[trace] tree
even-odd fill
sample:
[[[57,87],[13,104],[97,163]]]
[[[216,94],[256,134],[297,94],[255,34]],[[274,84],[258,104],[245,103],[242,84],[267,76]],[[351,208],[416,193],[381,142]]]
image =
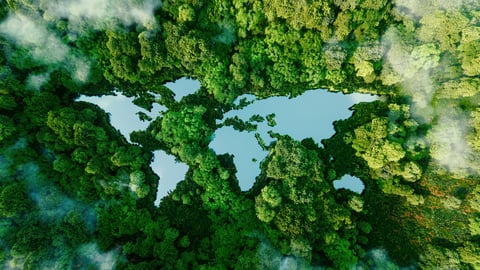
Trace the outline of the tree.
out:
[[[324,55],[326,63],[328,70],[340,70],[347,57],[347,54],[344,48],[337,44],[333,44],[325,46],[324,51]]]
[[[471,267],[476,268],[480,267],[480,248],[477,243],[471,242],[465,242],[463,246],[458,249],[462,262],[463,262],[470,265]]]
[[[437,97],[440,99],[458,99],[474,97],[477,93],[477,90],[480,85],[480,80],[472,78],[460,78],[462,79],[450,80],[442,84],[437,90]]]
[[[139,70],[147,74],[148,75],[152,75],[161,70],[165,67],[170,67],[171,65],[168,61],[167,53],[164,42],[159,42],[157,41],[163,37],[158,33],[147,31],[143,31],[138,36],[138,41],[140,46],[140,50],[141,58],[138,63]]]
[[[178,21],[183,23],[188,22],[194,21],[195,19],[195,11],[192,6],[191,6],[187,4],[182,4],[184,5],[179,6],[178,11]]]
[[[58,110],[48,112],[47,124],[53,131],[57,135],[67,144],[73,144],[74,133],[73,126],[75,122],[77,115],[73,109],[69,108],[63,108]]]
[[[318,176],[323,168],[323,164],[318,159],[315,152],[307,149],[299,143],[288,137],[283,137],[277,141],[271,151],[271,157],[266,168],[266,172],[267,176],[276,179],[280,179],[295,178],[313,174]],[[314,171],[309,171],[314,167]]]
[[[139,78],[137,71],[137,60],[140,54],[138,40],[136,33],[124,31],[113,31],[109,30],[106,33],[108,39],[106,43],[106,46],[111,56],[109,59],[111,71],[114,78],[119,79],[122,81],[133,83],[137,82]]]
[[[8,94],[8,92],[4,93],[3,94],[0,90],[0,109],[5,110],[13,110],[17,105],[14,97]]]
[[[256,215],[259,220],[263,222],[268,223],[273,220],[274,216],[275,218],[276,213],[275,209],[270,205],[264,199],[260,197],[257,197],[255,201],[255,205]]]
[[[239,88],[243,88],[246,85],[248,77],[247,71],[248,65],[246,60],[245,57],[238,53],[235,53],[232,57],[232,62],[229,67],[229,70],[235,82],[235,87]]]
[[[143,153],[141,148],[137,146],[130,146],[126,147],[119,147],[116,151],[110,158],[110,159],[115,166],[120,167],[125,166],[129,166],[133,169],[140,169],[146,160],[144,158]]]
[[[461,65],[464,71],[464,74],[468,76],[478,76],[480,73],[480,64],[478,64],[480,61],[479,55],[474,52],[478,52],[480,49],[479,40],[475,40],[467,43],[462,43],[458,48],[460,52],[461,61]]]
[[[179,236],[179,231],[173,228],[169,228],[165,230],[163,240],[154,246],[154,256],[159,259],[163,262],[164,266],[168,267],[173,268],[178,257],[178,251],[175,246],[174,242]]]
[[[73,125],[73,135],[74,143],[79,146],[91,146],[89,147],[96,146],[100,142],[104,142],[108,140],[107,134],[103,128],[95,126],[90,122],[78,122]]]
[[[9,138],[16,133],[16,129],[14,123],[11,118],[8,117],[4,115],[0,115],[0,142],[7,140]]]
[[[15,238],[15,242],[12,247],[12,251],[18,254],[27,254],[45,250],[47,246],[51,243],[51,235],[49,232],[49,230],[45,224],[41,224],[36,218],[32,218],[32,220],[28,220],[17,232]],[[36,259],[36,256],[33,256],[33,259]]]
[[[330,233],[325,236],[326,248],[325,252],[327,256],[333,263],[332,267],[336,269],[347,269],[356,264],[357,262],[357,257],[351,249],[350,242],[346,240],[341,238],[335,233]]]
[[[129,187],[131,191],[135,193],[138,198],[143,198],[149,194],[150,190],[149,186],[145,183],[145,174],[141,171],[135,171],[130,174],[130,182]]]
[[[456,48],[456,44],[460,41],[463,29],[465,29],[469,22],[468,18],[458,10],[450,11],[445,11],[438,9],[422,17],[420,21],[421,26],[417,32],[418,38],[423,42],[427,43],[436,41],[440,43],[440,49],[444,51],[447,50],[452,51]]]
[[[27,193],[25,185],[22,183],[16,182],[12,182],[7,184],[2,185],[0,189],[0,215],[7,218],[11,218],[27,212],[32,206],[32,202],[31,202]]]
[[[43,91],[26,99],[27,108],[26,106],[26,112],[30,120],[32,125],[37,126],[44,126],[46,123],[49,111],[53,111],[57,109],[60,105],[60,101],[59,97],[54,94],[50,92]]]
[[[337,270],[355,267],[397,269],[386,253],[403,266],[412,265],[425,268],[479,268],[478,247],[480,199],[477,184],[480,150],[479,79],[479,49],[478,5],[473,1],[424,1],[348,0],[344,1],[276,0],[265,1],[247,0],[165,0],[160,7],[151,1],[125,0],[116,4],[105,20],[92,20],[92,13],[103,14],[111,3],[90,9],[66,4],[60,8],[42,1],[10,0],[0,5],[0,17],[16,13],[29,16],[48,31],[25,32],[23,26],[13,26],[20,36],[35,36],[27,47],[4,35],[0,41],[0,266],[29,269],[102,268],[101,258],[120,269],[190,269],[311,268],[310,264]],[[270,132],[275,142],[267,146],[259,134],[255,135],[262,148],[269,151],[252,190],[241,192],[232,155],[217,155],[209,145],[226,112],[244,107],[248,102],[233,102],[243,94],[252,94],[260,99],[278,95],[294,97],[309,89],[319,88],[342,92],[383,93],[377,101],[353,105],[351,118],[335,122],[335,134],[318,145],[311,139],[300,141]],[[92,104],[75,101],[80,95],[103,95],[117,90],[134,99],[134,104],[150,111],[155,102],[166,107],[147,129],[131,133],[131,145],[109,122],[108,114]],[[184,180],[155,207],[154,201],[158,178],[149,168],[153,150],[162,150],[190,166]],[[201,89],[177,102],[165,83],[182,77],[196,78],[201,82]],[[59,62],[55,56],[37,62],[35,41],[48,42],[53,38],[69,56]],[[333,189],[333,181],[345,174],[360,176],[366,185],[362,194]],[[258,115],[245,122],[235,118],[223,122],[253,131],[263,118]],[[446,157],[451,159],[445,165],[462,164],[462,177],[435,164]],[[81,65],[69,60],[79,60],[91,69],[80,76],[67,69]],[[125,22],[134,18],[152,18],[151,25]],[[429,116],[419,120],[420,104],[431,110]],[[269,126],[275,126],[274,114],[265,116]],[[138,113],[141,119],[150,121],[146,114]],[[370,250],[381,245],[387,250]],[[8,19],[0,25],[3,33]]]
[[[203,116],[207,109],[201,105],[199,106],[185,106],[179,111],[168,111],[164,116],[161,123],[161,128],[155,138],[165,143],[175,151],[178,152],[182,146],[193,143],[197,143],[204,145],[210,141],[212,130],[204,123]]]

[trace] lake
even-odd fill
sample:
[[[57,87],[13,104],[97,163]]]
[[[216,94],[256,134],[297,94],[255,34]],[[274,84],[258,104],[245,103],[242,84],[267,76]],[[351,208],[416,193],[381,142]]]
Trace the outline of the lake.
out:
[[[257,114],[263,116],[274,113],[277,125],[273,127],[268,126],[266,121],[258,124],[257,132],[239,132],[230,127],[223,127],[217,130],[213,139],[209,146],[218,154],[229,153],[234,155],[234,160],[238,171],[237,176],[242,190],[246,191],[253,185],[255,178],[260,173],[259,164],[268,155],[258,144],[254,134],[258,132],[263,140],[268,144],[271,142],[268,131],[289,135],[293,138],[299,140],[310,137],[320,145],[322,139],[329,138],[334,134],[333,121],[350,117],[352,112],[348,108],[359,102],[367,102],[375,100],[374,96],[362,94],[356,94],[345,95],[341,93],[334,93],[320,89],[308,91],[298,97],[290,99],[286,97],[273,97],[257,101],[254,96],[243,96],[255,102],[240,110],[231,111],[225,114],[224,118],[237,116],[243,120],[247,120],[253,115]],[[132,103],[132,99],[118,94],[114,96],[90,97],[83,96],[78,99],[96,104],[110,114],[111,124],[116,128],[129,140],[129,135],[132,131],[145,129],[148,125],[149,121],[140,121],[135,112],[141,111],[154,118],[166,109],[156,103],[152,112],[148,112]],[[154,161],[151,165],[154,172],[160,176],[156,204],[183,179],[188,168],[186,164],[175,161],[175,158],[162,151],[154,151]],[[179,100],[183,97],[194,92],[200,88],[200,83],[196,80],[183,78],[165,85],[176,93],[175,100]],[[335,188],[347,188],[360,193],[363,189],[363,184],[358,178],[347,175],[341,179],[334,182]]]
[[[374,101],[376,97],[369,95],[356,93],[348,95],[319,89],[305,92],[304,94],[292,99],[285,97],[273,97],[257,101],[241,110],[227,112],[224,118],[237,116],[246,121],[253,115],[258,114],[264,117],[274,112],[277,125],[271,128],[266,122],[258,123],[258,132],[267,145],[272,141],[268,134],[268,130],[284,135],[288,135],[297,140],[310,137],[321,146],[321,140],[331,137],[334,133],[333,121],[350,117],[353,112],[348,109],[356,103]],[[234,155],[234,160],[238,171],[237,175],[242,190],[247,190],[253,185],[255,178],[260,173],[259,162],[267,156],[267,151],[263,151],[255,138],[254,132],[239,132],[230,127],[222,127],[216,131],[214,140],[210,143],[210,147],[215,150],[217,154],[230,153]],[[363,185],[360,180],[348,175],[343,177],[340,182],[336,182],[336,187],[346,187],[358,192]],[[253,96],[244,96],[252,101]]]

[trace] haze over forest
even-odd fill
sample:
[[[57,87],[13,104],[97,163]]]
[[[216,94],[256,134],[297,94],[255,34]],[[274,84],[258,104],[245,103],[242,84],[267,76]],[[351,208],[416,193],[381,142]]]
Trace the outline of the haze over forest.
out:
[[[7,269],[480,269],[480,4],[475,0],[396,0],[313,0],[214,0],[210,1],[188,0],[9,0],[0,2],[0,267]],[[287,133],[270,132],[268,141],[257,135],[257,144],[269,154],[259,163],[261,171],[250,190],[241,191],[233,155],[215,152],[210,146],[216,131],[224,127],[256,133],[260,123],[275,127],[275,115],[255,115],[247,120],[224,115],[249,105],[246,100],[235,102],[239,96],[254,95],[258,100],[276,96],[295,98],[310,89],[343,93],[361,93],[380,96],[377,100],[352,105],[352,117],[334,122],[335,134],[319,143],[310,138],[296,139]],[[131,132],[128,139],[110,124],[110,116],[98,106],[78,99],[82,96],[104,97],[117,92],[131,98],[139,108],[138,117],[149,123],[146,129]],[[152,170],[153,152],[161,150],[189,166],[183,181],[155,206],[160,178]],[[183,77],[199,80],[201,88],[179,99],[167,84]],[[348,174],[360,178],[366,187],[360,194],[346,189],[335,189],[332,183]],[[163,106],[164,112],[148,114],[154,107]]]

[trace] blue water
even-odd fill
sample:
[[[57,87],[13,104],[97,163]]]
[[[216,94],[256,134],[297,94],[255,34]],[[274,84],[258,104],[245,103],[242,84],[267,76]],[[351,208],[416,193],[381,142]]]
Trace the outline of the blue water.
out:
[[[340,179],[333,182],[333,184],[336,189],[345,188],[360,194],[364,189],[365,187],[363,182],[358,178],[354,176],[349,175],[345,175]]]
[[[97,105],[110,114],[111,125],[118,129],[123,136],[129,140],[129,135],[132,131],[139,130],[143,130],[147,128],[150,122],[146,121],[140,121],[136,114],[138,111],[145,113],[154,119],[162,112],[166,110],[166,108],[155,103],[153,110],[149,112],[133,104],[133,98],[129,98],[118,93],[116,95],[97,97],[91,97],[83,96],[78,99],[80,101],[86,101]],[[176,185],[179,181],[183,180],[188,168],[186,164],[176,161],[174,157],[162,151],[154,151],[154,160],[151,165],[152,169],[160,178],[155,206],[159,204],[161,198],[165,196],[171,191],[175,189]],[[185,96],[193,93],[199,89],[200,85],[199,81],[185,78],[182,78],[176,81],[164,85],[168,87],[175,93],[175,100],[178,101]]]
[[[269,130],[284,135],[288,135],[297,140],[301,140],[310,137],[321,146],[321,140],[331,137],[334,133],[333,121],[350,117],[352,113],[349,109],[352,105],[362,101],[372,101],[376,99],[374,96],[362,94],[345,95],[341,93],[334,93],[319,89],[306,92],[302,95],[292,99],[285,97],[273,97],[257,101],[241,110],[228,112],[224,118],[237,116],[243,120],[248,120],[252,115],[257,114],[264,116],[275,112],[276,127],[269,127],[266,122],[259,123],[257,131],[268,146],[272,140],[268,134]],[[222,127],[216,131],[214,140],[209,144],[218,154],[229,153],[234,154],[234,160],[238,171],[237,176],[242,190],[247,190],[253,185],[255,178],[260,172],[259,163],[268,154],[258,145],[254,136],[255,132],[239,132],[230,127]],[[246,96],[251,100],[251,96]]]
[[[291,99],[284,97],[273,97],[262,100],[257,100],[252,104],[240,110],[227,112],[224,118],[237,116],[244,120],[248,120],[252,115],[257,114],[264,116],[275,112],[276,127],[267,126],[267,121],[258,124],[258,132],[267,145],[272,141],[268,134],[269,130],[282,134],[287,134],[299,141],[310,136],[319,144],[323,138],[328,138],[334,134],[333,121],[350,117],[352,112],[348,108],[361,101],[372,101],[376,97],[360,94],[345,95],[341,93],[334,93],[323,90],[311,90],[298,97]],[[215,137],[209,146],[219,154],[229,153],[234,155],[234,161],[237,167],[237,175],[242,190],[248,190],[253,184],[256,176],[260,173],[259,164],[268,155],[258,144],[253,132],[239,132],[230,127],[222,127],[215,132]],[[90,97],[82,96],[79,100],[96,104],[110,114],[111,124],[116,128],[128,139],[131,131],[145,129],[150,122],[141,122],[135,112],[141,111],[154,118],[166,109],[156,104],[152,112],[148,112],[134,105],[131,99],[119,94],[115,96]],[[160,176],[156,204],[183,179],[188,168],[186,164],[175,161],[175,158],[161,151],[154,151],[154,161],[151,165],[153,170]],[[201,87],[199,81],[182,78],[173,83],[165,84],[176,93],[175,97],[177,101],[183,97],[196,91]],[[350,176],[346,176],[340,180],[333,182],[336,188],[345,187],[357,192],[363,191],[363,184],[360,180]],[[246,96],[251,100],[255,100],[254,96]]]

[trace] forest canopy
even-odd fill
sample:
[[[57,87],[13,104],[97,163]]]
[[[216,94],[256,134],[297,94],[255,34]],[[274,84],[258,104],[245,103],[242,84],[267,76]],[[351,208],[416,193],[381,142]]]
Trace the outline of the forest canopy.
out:
[[[367,0],[267,0],[164,0],[84,0],[8,0],[0,3],[0,267],[6,269],[408,269],[480,269],[480,4],[474,0],[445,1]],[[240,130],[255,131],[255,123],[267,120],[270,127],[275,125],[274,115],[257,115],[246,121],[236,118],[222,119],[227,112],[245,106],[247,102],[234,103],[245,93],[260,99],[275,96],[295,97],[309,90],[378,95],[379,100],[352,105],[352,117],[334,122],[335,134],[319,143],[308,137],[297,141],[287,134],[269,133],[274,142],[268,144],[257,138],[269,155],[260,163],[261,171],[250,191],[240,190],[232,154],[217,154],[209,145],[216,130],[226,124]],[[110,122],[110,115],[94,104],[77,100],[81,96],[106,96],[116,92],[132,98],[135,105],[150,112],[156,103],[167,108],[152,119],[144,113],[138,116],[150,124],[148,128],[132,132],[128,141]],[[162,150],[188,165],[188,171],[175,189],[154,206],[160,178],[150,168],[155,150]],[[183,77],[200,80],[201,89],[178,100],[165,84]],[[362,179],[366,188],[360,193],[334,188],[333,182],[348,174]]]

